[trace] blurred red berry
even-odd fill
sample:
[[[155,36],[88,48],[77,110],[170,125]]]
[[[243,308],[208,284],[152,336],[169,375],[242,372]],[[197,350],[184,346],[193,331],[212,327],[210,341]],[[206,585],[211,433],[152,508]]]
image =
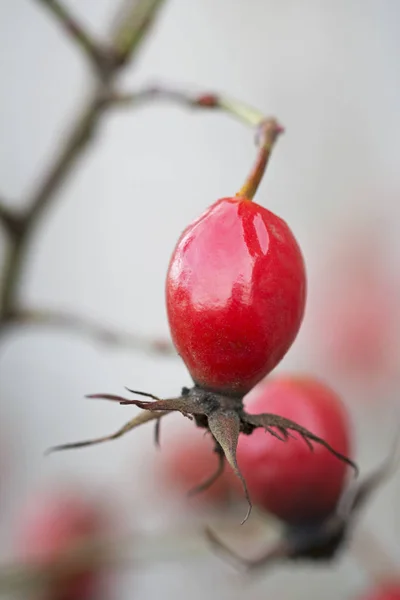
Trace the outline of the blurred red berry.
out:
[[[358,600],[400,600],[400,581],[394,581],[385,583],[374,589],[367,592],[366,594],[359,597]]]
[[[315,522],[323,518],[333,511],[343,490],[347,473],[347,464],[337,460],[323,445],[315,445],[312,452],[296,432],[291,432],[293,436],[285,443],[257,428],[250,436],[241,435],[238,447],[238,462],[246,481],[253,502],[286,522],[294,524],[299,523]],[[248,412],[257,413],[262,412],[275,413],[295,421],[327,441],[335,450],[348,456],[351,451],[351,432],[346,410],[340,399],[328,386],[312,377],[281,375],[260,384],[248,397]]]
[[[205,434],[206,431],[192,427],[187,431],[181,429],[176,437],[163,447],[161,457],[157,462],[157,466],[163,485],[196,505],[220,507],[226,505],[240,485],[229,465],[225,465],[224,472],[211,486],[190,498],[187,494],[215,473],[218,467],[219,458],[214,451],[215,443],[209,434]]]
[[[323,292],[315,314],[319,314],[315,327],[321,354],[332,369],[339,375],[355,379],[368,385],[375,380],[383,380],[395,376],[398,368],[398,342],[400,326],[400,297],[397,278],[392,276],[382,253],[382,241],[378,246],[375,229],[364,231],[350,230],[346,236],[340,238],[340,246],[335,248],[324,267],[324,273],[329,273],[329,278],[320,288]]]
[[[72,551],[76,545],[90,540],[104,532],[105,526],[105,520],[104,515],[99,508],[80,495],[67,492],[48,493],[33,499],[22,516],[19,523],[20,534],[18,540],[18,547],[21,558],[29,564],[49,567],[65,553]],[[92,569],[83,567],[75,573],[62,576],[50,584],[45,596],[45,600],[93,600],[99,581],[98,573]]]
[[[166,285],[167,309],[172,338],[194,381],[200,387],[229,395],[244,395],[279,363],[294,341],[302,322],[306,293],[306,275],[301,251],[288,225],[272,212],[244,197],[222,198],[214,204],[201,216],[186,228],[178,242],[170,262]]]

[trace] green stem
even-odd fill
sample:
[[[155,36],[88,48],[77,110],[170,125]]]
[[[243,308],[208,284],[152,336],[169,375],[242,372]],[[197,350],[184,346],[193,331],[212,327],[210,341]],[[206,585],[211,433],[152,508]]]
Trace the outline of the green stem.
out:
[[[156,18],[159,10],[166,0],[138,0],[126,10],[122,11],[118,19],[118,23],[114,30],[112,37],[114,41],[112,45],[120,64],[124,64],[131,58],[132,54],[137,52],[139,47],[146,37]]]
[[[283,129],[275,119],[271,118],[261,123],[260,127],[259,144],[259,148],[255,163],[249,175],[241,189],[237,192],[236,196],[252,200],[257,190],[265,172],[271,153],[273,147],[278,137],[283,131]]]
[[[265,118],[263,114],[257,110],[245,104],[235,100],[220,96],[219,99],[218,104],[221,109],[242,121],[245,124],[255,128],[259,127]]]

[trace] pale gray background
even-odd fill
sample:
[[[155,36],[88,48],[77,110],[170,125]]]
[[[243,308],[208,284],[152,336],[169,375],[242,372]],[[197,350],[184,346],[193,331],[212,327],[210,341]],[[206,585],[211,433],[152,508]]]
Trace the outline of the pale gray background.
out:
[[[314,278],[327,237],[340,236],[341,224],[369,216],[390,241],[393,271],[397,276],[399,263],[400,174],[398,164],[400,73],[398,68],[400,4],[394,0],[283,0],[169,0],[140,56],[124,78],[128,89],[147,81],[170,81],[228,93],[278,117],[287,129],[279,143],[257,199],[289,221],[304,251],[310,275],[310,307],[320,281]],[[182,228],[216,198],[237,192],[254,156],[251,132],[223,116],[193,114],[173,107],[156,106],[135,112],[115,112],[105,120],[96,141],[65,186],[35,237],[21,293],[26,302],[72,310],[139,333],[157,336],[168,336],[164,299],[164,277],[171,250]],[[57,477],[81,477],[92,489],[113,490],[115,504],[131,525],[142,507],[141,520],[155,527],[170,517],[162,501],[152,497],[143,457],[155,458],[148,427],[114,444],[44,459],[41,452],[51,444],[107,433],[129,418],[130,409],[85,401],[83,395],[91,391],[122,391],[124,384],[167,396],[191,381],[180,361],[97,347],[73,334],[19,330],[1,346],[1,422],[10,455],[8,468],[1,483],[1,555],[8,557],[19,508],[33,490]],[[32,0],[0,2],[0,34],[2,92],[0,98],[0,190],[16,205],[22,202],[39,177],[86,91],[86,65],[79,53],[41,6]],[[151,567],[120,579],[116,598],[264,598],[278,594],[286,599],[349,598],[369,581],[366,575],[349,554],[335,566],[316,570],[280,568],[246,588],[228,580],[231,570],[212,557],[196,569],[191,561]],[[392,432],[393,413],[357,406],[353,412],[364,416],[358,427],[361,466],[375,465],[386,452]],[[377,497],[364,520],[371,522],[392,553],[399,553],[398,482],[393,481]],[[95,31],[104,32],[116,2],[109,0],[75,0],[68,3]],[[319,361],[308,341],[306,320],[301,336],[283,363],[282,368],[313,368]],[[392,387],[389,395],[394,398],[399,391]],[[378,432],[370,434],[374,422]]]

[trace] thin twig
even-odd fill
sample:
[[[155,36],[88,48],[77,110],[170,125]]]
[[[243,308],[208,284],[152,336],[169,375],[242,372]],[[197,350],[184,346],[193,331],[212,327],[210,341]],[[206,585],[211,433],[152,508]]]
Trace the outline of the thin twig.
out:
[[[20,227],[20,216],[13,210],[6,206],[6,204],[3,198],[0,198],[0,223],[5,231],[9,236],[14,237],[17,233]]]
[[[7,319],[18,304],[17,299],[19,285],[30,240],[38,224],[40,218],[54,198],[55,193],[59,190],[65,178],[71,171],[73,166],[82,154],[92,135],[105,108],[104,102],[100,104],[96,92],[87,103],[72,130],[64,146],[37,189],[33,194],[28,203],[28,208],[23,218],[23,226],[20,232],[9,249],[8,257],[5,265],[1,303],[3,318]]]
[[[135,107],[146,104],[151,101],[171,102],[189,108],[197,108],[215,110],[219,110],[228,114],[239,120],[248,126],[258,127],[265,118],[264,114],[254,108],[233,99],[214,93],[192,93],[173,87],[162,85],[153,85],[131,92],[126,92],[117,94],[112,98],[112,102],[117,105],[131,107]]]
[[[124,27],[118,28],[114,36],[112,44],[113,51],[118,54],[118,59],[111,65],[104,78],[89,99],[75,123],[62,150],[39,187],[31,198],[27,218],[30,220],[38,218],[73,167],[74,163],[80,156],[93,135],[105,110],[112,104],[112,85],[117,74],[127,63],[139,47],[153,22],[161,5],[164,0],[142,0],[138,2],[130,2],[130,18],[124,22]],[[130,41],[129,45],[124,44],[125,37],[129,37]]]
[[[55,17],[61,25],[74,41],[86,55],[91,63],[97,68],[101,70],[103,61],[103,55],[102,48],[99,42],[95,40],[92,36],[80,23],[77,19],[63,3],[59,0],[37,0],[47,8]]]
[[[0,221],[4,226],[6,228],[8,227],[9,215],[9,209],[6,207],[3,199],[0,199]]]
[[[105,326],[101,323],[90,318],[50,309],[19,309],[11,314],[8,321],[10,325],[37,326],[41,326],[69,331],[89,338],[98,343],[111,346],[122,348],[146,350],[152,353],[167,355],[176,355],[173,345],[167,339],[155,339],[124,331]]]
[[[55,160],[32,195],[29,201],[29,207],[26,214],[26,220],[31,224],[40,218],[44,211],[53,200],[54,194],[60,189],[66,178],[71,172],[74,165],[81,157],[88,144],[92,140],[99,123],[101,117],[110,104],[107,99],[106,92],[100,87],[94,90],[85,104],[74,124],[61,150],[57,155]]]

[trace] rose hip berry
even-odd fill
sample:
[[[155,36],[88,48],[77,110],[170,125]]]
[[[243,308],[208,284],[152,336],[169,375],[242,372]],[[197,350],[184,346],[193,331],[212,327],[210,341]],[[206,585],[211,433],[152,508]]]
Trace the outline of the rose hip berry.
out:
[[[212,435],[219,461],[216,473],[200,484],[200,490],[212,484],[223,469],[226,459],[242,482],[249,508],[245,521],[250,513],[251,504],[244,479],[237,465],[236,450],[240,432],[249,436],[260,427],[283,442],[288,440],[291,431],[297,431],[312,450],[311,441],[322,444],[338,458],[356,468],[353,462],[323,439],[296,422],[272,413],[255,415],[246,413],[243,406],[243,396],[276,366],[288,350],[297,335],[303,316],[306,291],[306,279],[303,259],[295,238],[284,221],[252,200],[261,180],[273,147],[283,129],[274,118],[261,121],[248,108],[207,95],[206,107],[226,107],[252,123],[257,119],[259,150],[255,164],[244,185],[235,196],[219,200],[183,232],[171,258],[166,281],[166,305],[172,337],[194,381],[194,388],[184,388],[179,397],[162,400],[151,394],[129,390],[135,393],[149,397],[154,401],[130,400],[111,394],[96,394],[89,396],[134,405],[149,411],[148,415],[139,415],[114,434],[96,440],[59,446],[55,449],[75,448],[114,439],[140,424],[173,411],[192,417],[198,427],[207,429]],[[204,106],[204,97],[200,97],[195,104]]]
[[[238,445],[238,462],[247,483],[250,495],[254,503],[288,523],[298,523],[317,521],[326,516],[333,511],[342,493],[347,473],[347,464],[337,460],[324,446],[317,446],[311,454],[295,432],[284,445],[272,436],[265,436],[263,431],[257,430],[250,436],[241,436]],[[351,430],[347,412],[339,396],[325,384],[312,377],[283,375],[267,381],[252,392],[253,401],[249,400],[247,404],[250,412],[279,412],[279,414],[302,424],[317,434],[344,455],[351,455]]]
[[[250,436],[240,435],[237,452],[239,466],[246,481],[251,499],[258,507],[272,514],[283,522],[284,528],[283,538],[255,560],[242,559],[230,549],[210,530],[205,531],[216,549],[248,568],[266,567],[277,561],[290,560],[302,560],[325,561],[335,558],[344,545],[354,518],[373,493],[396,468],[396,448],[379,468],[354,487],[346,487],[347,465],[338,461],[321,445],[315,446],[314,452],[309,452],[293,430],[284,445],[272,436],[266,436],[263,431],[257,430]],[[310,376],[280,375],[257,386],[247,398],[252,411],[265,411],[268,415],[277,411],[284,417],[303,423],[346,456],[351,454],[351,430],[346,410],[339,397],[326,384]]]
[[[298,332],[303,317],[306,293],[306,279],[304,263],[298,244],[286,223],[270,211],[244,197],[223,198],[214,204],[198,219],[184,231],[174,251],[168,270],[166,289],[167,311],[173,340],[196,385],[216,392],[243,396],[278,364],[290,347]]]

